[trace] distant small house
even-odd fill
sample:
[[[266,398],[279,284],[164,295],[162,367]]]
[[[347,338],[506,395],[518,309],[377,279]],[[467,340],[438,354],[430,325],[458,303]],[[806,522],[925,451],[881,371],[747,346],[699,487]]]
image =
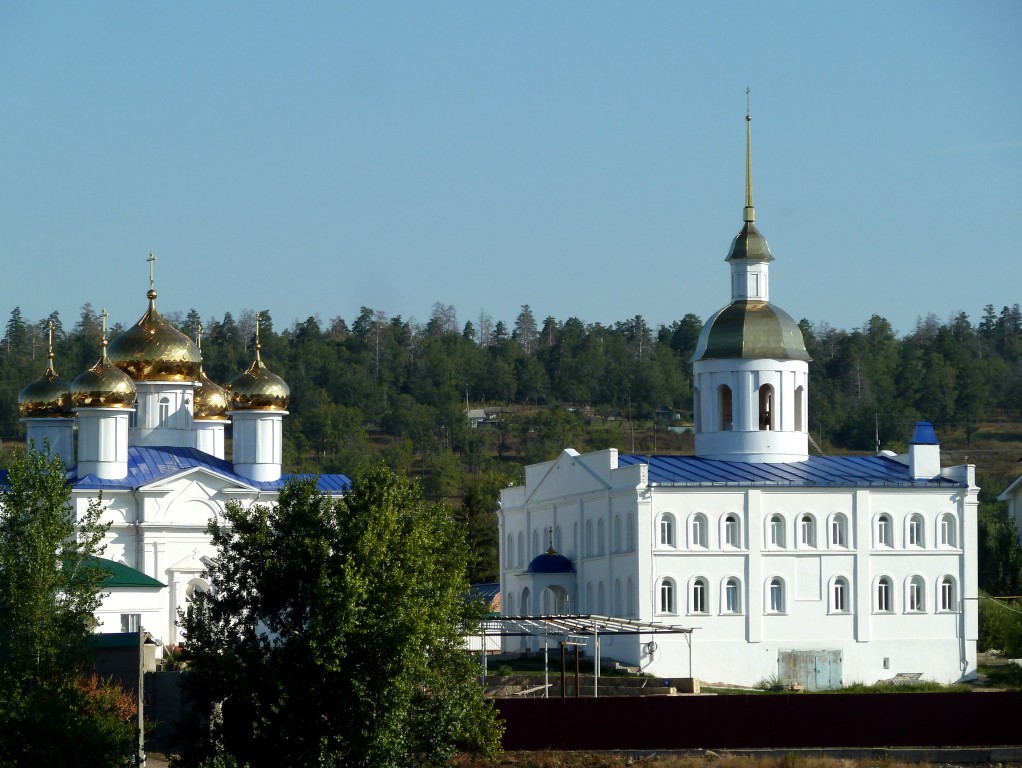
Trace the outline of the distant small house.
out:
[[[485,409],[466,409],[465,411],[467,420],[471,428],[477,428],[479,424],[486,421],[487,417]]]

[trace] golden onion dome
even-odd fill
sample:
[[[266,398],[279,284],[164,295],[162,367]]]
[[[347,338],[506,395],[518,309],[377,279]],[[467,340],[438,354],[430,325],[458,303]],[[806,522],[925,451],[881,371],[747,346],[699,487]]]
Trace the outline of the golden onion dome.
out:
[[[227,420],[226,412],[228,407],[228,399],[226,390],[210,380],[200,366],[198,382],[200,382],[194,393],[194,401],[193,418],[201,420]]]
[[[69,417],[74,413],[69,382],[59,377],[53,368],[51,355],[51,361],[43,375],[29,384],[19,393],[18,400],[20,414],[27,418],[52,418]]]
[[[195,342],[164,319],[156,309],[155,300],[158,294],[151,288],[147,294],[149,308],[135,325],[118,335],[110,344],[107,353],[110,361],[136,381],[197,381],[199,374],[201,355]]]
[[[289,388],[282,378],[268,370],[261,360],[260,353],[261,345],[257,342],[255,346],[256,356],[250,367],[231,381],[227,388],[231,411],[253,410],[284,411],[288,406],[290,394]]]
[[[136,399],[136,388],[133,380],[110,362],[107,352],[107,339],[103,338],[103,355],[92,367],[80,374],[71,382],[70,391],[74,407],[79,408],[99,407],[128,409],[133,407]]]

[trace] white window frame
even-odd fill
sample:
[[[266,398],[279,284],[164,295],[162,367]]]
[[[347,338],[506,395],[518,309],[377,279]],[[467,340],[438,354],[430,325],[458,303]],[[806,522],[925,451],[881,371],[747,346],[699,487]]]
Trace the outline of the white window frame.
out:
[[[925,595],[926,589],[925,582],[921,576],[917,574],[908,577],[906,584],[906,613],[925,613],[926,608],[925,603]]]
[[[893,596],[893,581],[890,577],[885,575],[878,578],[875,584],[874,592],[875,594],[875,605],[874,609],[876,613],[894,613]]]
[[[700,512],[692,514],[690,525],[690,548],[695,548],[704,549],[708,548],[708,521],[706,515]]]
[[[891,515],[887,513],[882,513],[877,516],[876,531],[877,541],[876,539],[877,548],[893,548],[893,519]]]
[[[938,582],[939,600],[940,612],[949,613],[958,613],[957,586],[956,581],[953,576],[948,574],[941,577]]]
[[[769,579],[767,583],[767,613],[781,615],[786,614],[786,600],[784,580],[778,576],[774,576]]]
[[[662,577],[658,584],[658,613],[666,615],[676,615],[677,611],[677,588],[674,579],[667,577]]]
[[[848,517],[842,513],[835,513],[831,519],[830,543],[832,547],[844,549],[848,549],[849,535]]]
[[[941,546],[949,548],[957,548],[957,521],[953,514],[945,513],[939,516],[940,542]]]
[[[724,538],[725,546],[738,549],[741,548],[741,531],[740,522],[738,516],[733,513],[729,513],[724,516],[723,528],[724,526]]]
[[[785,549],[785,542],[786,524],[783,516],[777,513],[773,513],[768,519],[768,540],[772,548]]]
[[[660,516],[659,527],[659,546],[667,548],[676,548],[676,523],[674,515],[670,513],[664,513]]]
[[[913,513],[908,517],[906,525],[906,546],[917,548],[925,548],[925,522],[923,516],[917,513]]]
[[[695,577],[691,582],[689,592],[690,603],[689,604],[689,614],[706,614],[710,611],[708,607],[709,601],[709,587],[707,579],[703,577]]]
[[[798,517],[798,540],[800,548],[816,548],[817,536],[815,517],[810,513],[801,513]]]
[[[722,597],[723,601],[722,612],[728,615],[742,615],[742,592],[741,581],[736,577],[725,577],[722,593]]]
[[[846,614],[850,613],[850,582],[845,576],[836,576],[831,583],[830,595],[831,599],[830,612],[834,614]]]

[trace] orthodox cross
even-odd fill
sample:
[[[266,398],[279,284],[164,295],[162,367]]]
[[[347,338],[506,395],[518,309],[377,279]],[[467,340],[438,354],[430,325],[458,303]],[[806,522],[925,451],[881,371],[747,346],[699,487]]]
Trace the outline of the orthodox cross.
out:
[[[147,260],[150,266],[150,290],[154,290],[154,269],[156,260],[157,260],[154,253],[151,251]]]

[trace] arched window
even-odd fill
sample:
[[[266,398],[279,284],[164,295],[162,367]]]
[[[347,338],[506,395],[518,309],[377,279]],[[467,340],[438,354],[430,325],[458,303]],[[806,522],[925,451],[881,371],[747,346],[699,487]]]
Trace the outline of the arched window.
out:
[[[909,578],[907,585],[906,605],[909,612],[921,612],[925,611],[925,584],[921,576],[916,575]]]
[[[724,583],[724,589],[723,612],[729,614],[739,614],[742,612],[741,593],[741,586],[739,580],[734,577],[728,577]]]
[[[958,607],[957,592],[954,578],[950,575],[946,575],[941,578],[939,583],[940,603],[940,610],[944,612],[958,612]]]
[[[784,583],[782,579],[778,577],[773,577],[768,584],[768,611],[771,613],[785,613],[785,600]]]
[[[514,563],[514,539],[513,534],[508,534],[504,561],[506,567],[513,567]]]
[[[800,516],[799,521],[799,542],[801,547],[816,547],[816,527],[814,518],[811,514],[807,513]]]
[[[794,401],[795,411],[795,430],[801,432],[806,431],[805,418],[805,388],[801,385],[796,388]]]
[[[694,430],[697,433],[701,431],[701,408],[700,391],[698,387],[693,388],[693,408]]]
[[[168,424],[170,416],[170,400],[166,397],[161,397],[158,402],[159,426],[165,426]]]
[[[777,548],[785,548],[785,526],[783,518],[778,514],[773,514],[769,520],[769,541],[771,546]]]
[[[597,594],[598,598],[597,603],[597,613],[601,615],[606,615],[606,600],[604,583],[602,580],[598,582]]]
[[[921,548],[925,547],[924,522],[922,515],[917,513],[909,516],[907,524],[907,532],[906,539],[908,546]]]
[[[957,546],[957,526],[955,516],[946,513],[940,516],[940,540],[941,546],[953,548]]]
[[[733,429],[732,403],[732,389],[727,385],[721,385],[718,390],[720,422],[719,423],[719,430],[724,431],[729,431]]]
[[[556,525],[554,533],[554,547],[557,552],[563,553],[562,540],[561,527]]]
[[[882,613],[888,613],[893,612],[893,587],[891,579],[886,576],[881,576],[876,583],[876,590],[875,611]]]
[[[736,548],[741,548],[741,539],[739,523],[737,516],[733,514],[727,514],[724,519],[724,534],[725,546]]]
[[[676,546],[675,527],[675,519],[673,514],[669,513],[665,513],[661,515],[659,523],[659,542],[660,546],[673,548]]]
[[[884,513],[877,516],[876,541],[877,548],[889,548],[893,546],[893,522],[890,515]]]
[[[612,605],[612,615],[618,616],[622,615],[622,600],[621,583],[620,579],[615,579],[613,588]]]
[[[520,611],[522,615],[532,615],[532,608],[530,598],[530,591],[527,586],[522,593]]]
[[[525,551],[525,545],[524,532],[519,532],[518,535],[517,558],[517,563],[518,567],[522,567],[524,565]]]
[[[708,535],[707,531],[708,525],[706,516],[701,513],[695,513],[691,519],[691,536],[690,547],[695,548],[707,548],[708,544]]]
[[[605,533],[603,520],[602,518],[597,521],[597,554],[602,556],[605,552]]]
[[[626,582],[626,587],[625,604],[627,615],[631,616],[635,614],[635,596],[632,578],[630,576]]]
[[[588,582],[586,586],[586,610],[590,613],[595,613],[595,607],[593,586],[592,582]]]
[[[675,585],[672,579],[668,578],[661,578],[659,585],[659,612],[670,614],[676,613],[675,591]]]
[[[845,578],[840,576],[833,579],[831,586],[831,613],[848,613],[850,609],[849,581]]]
[[[536,557],[541,553],[540,547],[539,532],[537,528],[532,531],[532,545],[531,549],[530,560]]]
[[[698,577],[692,580],[690,588],[690,613],[697,614],[703,614],[708,613],[708,585],[706,579]]]
[[[625,535],[626,539],[627,551],[634,551],[635,547],[635,529],[633,521],[633,517],[631,513],[628,513],[626,517],[626,530]]]
[[[775,430],[774,415],[774,387],[769,384],[764,384],[759,389],[759,430]]]
[[[843,548],[848,548],[848,524],[847,517],[842,513],[835,513],[831,520],[831,537],[830,542],[832,547]]]
[[[128,412],[130,413],[128,415],[129,429],[136,429],[138,426],[138,411],[137,407]]]
[[[613,527],[613,531],[612,552],[620,552],[622,548],[621,516],[618,514],[614,516]]]
[[[593,524],[591,520],[587,520],[585,524],[585,557],[592,557],[595,553]]]

